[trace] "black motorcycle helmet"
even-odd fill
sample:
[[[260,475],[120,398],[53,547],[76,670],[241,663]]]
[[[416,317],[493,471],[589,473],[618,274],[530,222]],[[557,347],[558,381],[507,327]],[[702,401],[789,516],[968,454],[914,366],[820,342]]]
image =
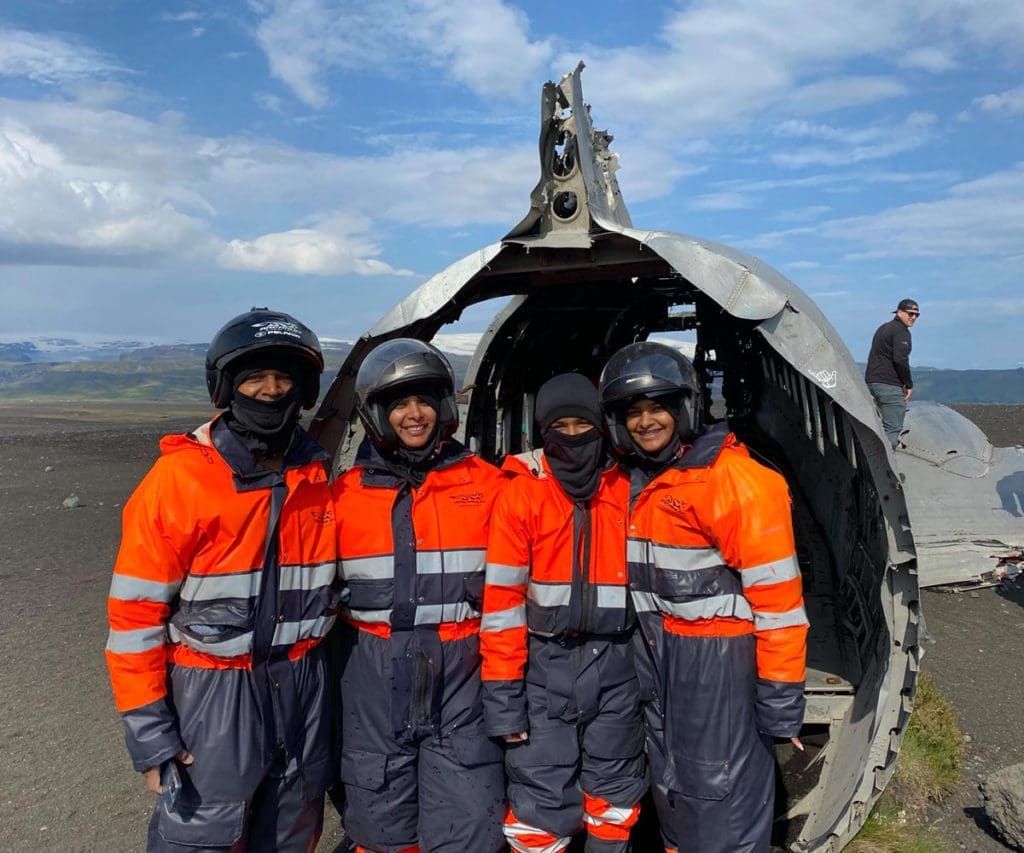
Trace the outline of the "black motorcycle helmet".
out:
[[[319,340],[312,330],[287,313],[254,307],[249,311],[232,318],[214,335],[206,355],[206,379],[211,401],[218,409],[230,406],[234,391],[234,378],[239,366],[253,366],[252,356],[257,354],[285,358],[296,366],[297,375],[292,377],[299,389],[303,408],[310,409],[315,405],[319,392],[319,379],[325,366]]]
[[[687,442],[699,431],[703,420],[701,387],[695,370],[690,360],[676,349],[660,343],[641,341],[626,346],[613,354],[603,369],[599,383],[599,395],[613,444],[620,453],[635,453],[635,445],[625,426],[625,416],[631,403],[638,398],[662,399],[669,403],[666,407],[673,411],[680,439]]]
[[[438,440],[443,441],[452,436],[460,424],[455,394],[453,369],[443,354],[432,345],[414,338],[397,338],[382,343],[369,353],[358,368],[355,386],[355,407],[370,438],[381,450],[390,451],[397,446],[398,439],[388,420],[388,413],[382,397],[390,397],[392,392],[404,387],[429,385],[438,390],[439,399],[437,419]]]

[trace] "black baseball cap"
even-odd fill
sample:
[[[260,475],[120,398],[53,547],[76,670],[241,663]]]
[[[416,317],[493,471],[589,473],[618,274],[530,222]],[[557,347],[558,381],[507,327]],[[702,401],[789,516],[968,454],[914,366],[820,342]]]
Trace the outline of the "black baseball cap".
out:
[[[917,302],[912,299],[902,299],[893,313],[900,311],[915,313],[919,314],[920,310]]]

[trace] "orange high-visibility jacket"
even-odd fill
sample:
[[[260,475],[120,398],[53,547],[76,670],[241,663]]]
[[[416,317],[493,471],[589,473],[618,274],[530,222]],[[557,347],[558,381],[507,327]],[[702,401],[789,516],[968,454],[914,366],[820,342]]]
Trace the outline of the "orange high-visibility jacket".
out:
[[[487,557],[487,576],[481,632],[482,670],[489,730],[496,735],[525,729],[514,727],[526,711],[516,699],[505,709],[499,709],[499,695],[520,696],[528,654],[528,633],[547,638],[567,638],[593,635],[616,636],[628,632],[636,620],[628,602],[625,528],[630,480],[615,466],[602,474],[597,494],[584,507],[574,504],[559,485],[542,453],[535,453],[524,463],[521,457],[506,459],[505,470],[516,473],[497,501],[492,515]]]
[[[457,457],[430,470],[421,486],[412,489],[409,513],[398,519],[393,512],[402,484],[390,472],[358,464],[343,475],[334,486],[336,513],[339,519],[340,574],[348,596],[339,614],[359,629],[383,638],[390,637],[394,618],[403,630],[422,625],[438,626],[442,641],[477,633],[482,606],[488,521],[495,498],[506,480],[495,467],[464,450]]]
[[[264,576],[272,488],[260,483],[258,471],[249,479],[238,477],[211,441],[212,422],[190,435],[170,435],[160,442],[162,454],[126,504],[123,513],[123,533],[108,600],[110,630],[106,653],[117,709],[125,715],[164,699],[167,693],[167,664],[215,670],[251,668],[255,615],[265,583]],[[284,470],[286,493],[280,515],[277,552],[271,556],[276,577],[277,620],[268,655],[298,660],[320,641],[334,622],[337,590],[336,534],[323,453],[303,432],[303,440],[315,449],[304,463]]]
[[[779,474],[751,459],[746,448],[730,432],[706,436],[646,486],[635,502],[630,516],[628,551],[634,605],[644,625],[649,614],[657,614],[667,643],[674,637],[736,636],[755,634],[759,703],[758,712],[763,731],[781,736],[796,735],[802,718],[808,623],[803,603],[800,569],[796,557],[788,486]]]

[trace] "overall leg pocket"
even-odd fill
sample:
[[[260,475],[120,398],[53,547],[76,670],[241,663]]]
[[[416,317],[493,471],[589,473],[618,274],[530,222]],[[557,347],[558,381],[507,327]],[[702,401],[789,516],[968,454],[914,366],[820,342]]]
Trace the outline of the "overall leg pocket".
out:
[[[372,849],[411,846],[417,842],[419,809],[418,803],[417,762],[415,753],[398,753],[391,755],[345,748],[341,754],[340,773],[345,795],[343,823],[347,834],[360,845]]]
[[[245,818],[245,802],[218,803],[179,801],[174,810],[169,812],[161,802],[158,814],[157,829],[161,838],[167,843],[195,847],[230,847],[241,837]]]

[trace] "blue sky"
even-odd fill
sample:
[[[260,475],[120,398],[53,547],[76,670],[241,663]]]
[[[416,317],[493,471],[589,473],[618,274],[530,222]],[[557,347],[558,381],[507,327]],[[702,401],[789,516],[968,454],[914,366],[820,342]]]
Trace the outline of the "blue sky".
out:
[[[1024,5],[1018,0],[719,0],[683,3],[466,0],[260,0],[225,2],[138,3],[127,0],[6,0],[0,17],[0,339],[58,332],[203,342],[228,317],[257,303],[289,310],[329,337],[355,338],[423,279],[464,255],[499,238],[525,215],[538,173],[537,144],[540,86],[584,61],[583,87],[597,127],[608,127],[621,160],[620,184],[634,224],[704,236],[749,251],[784,273],[815,298],[861,360],[874,329],[905,295],[919,299],[924,313],[914,330],[914,363],[942,367],[1013,367],[1024,361],[1024,32]],[[457,331],[481,329],[486,312],[475,311]]]

